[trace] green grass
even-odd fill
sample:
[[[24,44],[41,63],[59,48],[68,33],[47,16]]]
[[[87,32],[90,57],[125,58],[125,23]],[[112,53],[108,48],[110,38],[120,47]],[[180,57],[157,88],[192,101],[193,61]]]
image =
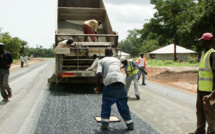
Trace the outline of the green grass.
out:
[[[175,62],[171,60],[155,60],[149,59],[151,60],[147,60],[147,65],[153,67],[180,67],[184,66],[182,67],[186,66],[197,67],[199,66],[199,63],[195,61],[189,60],[191,61],[181,62]]]
[[[18,60],[17,59],[13,59],[13,63],[16,63]]]
[[[182,62],[175,62],[172,60],[159,60],[151,59],[147,59],[147,66],[154,67],[183,67],[187,66],[192,67],[198,67],[199,65],[199,61],[198,63],[195,59],[191,58],[190,59],[190,60]],[[136,61],[137,58],[131,58],[135,61]]]

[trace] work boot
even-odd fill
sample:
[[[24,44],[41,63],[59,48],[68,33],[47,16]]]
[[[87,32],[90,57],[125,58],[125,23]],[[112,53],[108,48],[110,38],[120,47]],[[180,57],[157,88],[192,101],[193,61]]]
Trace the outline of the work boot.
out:
[[[108,126],[106,125],[102,125],[101,128],[103,130],[107,130],[108,128]]]
[[[127,127],[128,131],[130,131],[134,130],[134,124],[132,123],[128,124],[127,123]]]
[[[1,101],[3,102],[7,102],[8,100],[8,98],[5,98]]]
[[[142,85],[146,85],[146,83],[142,83]]]
[[[140,101],[140,96],[136,94],[135,95],[138,101],[139,99]]]
[[[8,96],[10,99],[12,96],[12,92],[10,92]]]

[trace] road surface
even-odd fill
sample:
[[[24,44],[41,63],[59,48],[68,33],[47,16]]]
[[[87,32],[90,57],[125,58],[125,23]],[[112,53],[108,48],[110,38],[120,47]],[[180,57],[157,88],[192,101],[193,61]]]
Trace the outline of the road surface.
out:
[[[13,96],[8,103],[0,103],[0,133],[3,134],[80,134],[90,133],[95,134],[103,133],[118,134],[122,133],[135,134],[159,134],[157,133],[166,134],[184,134],[195,129],[196,120],[195,111],[195,107],[196,95],[177,90],[171,89],[165,86],[150,82],[147,82],[147,86],[141,86],[141,100],[135,100],[133,89],[133,83],[129,92],[129,105],[135,125],[135,131],[127,131],[126,126],[123,121],[115,123],[110,123],[110,128],[107,132],[100,129],[100,124],[95,121],[94,116],[99,116],[101,108],[101,94],[97,95],[92,93],[93,85],[69,85],[69,84],[58,86],[51,84],[51,85],[47,83],[47,79],[54,73],[54,59],[46,59],[45,61],[23,68],[14,70],[10,72],[9,83],[13,91]],[[119,114],[115,105],[114,104],[112,111],[112,115],[116,115],[121,119],[122,119]]]

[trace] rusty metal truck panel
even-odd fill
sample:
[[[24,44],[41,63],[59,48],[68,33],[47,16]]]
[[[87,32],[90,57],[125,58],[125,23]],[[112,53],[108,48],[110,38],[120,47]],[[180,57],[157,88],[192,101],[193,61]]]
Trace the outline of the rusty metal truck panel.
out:
[[[105,55],[105,49],[108,47],[112,47],[114,56],[117,56],[118,49],[117,46],[118,40],[118,36],[112,29],[106,10],[104,5],[103,0],[58,0],[57,14],[57,18],[55,40],[56,47],[60,41],[66,40],[72,37],[74,41],[72,45],[67,48],[57,48],[55,53],[56,53],[55,73],[53,75],[48,81],[49,83],[53,82],[58,83],[90,83],[95,82],[95,78],[96,72],[94,71],[86,71],[87,68],[90,67],[94,60],[93,55],[97,55],[99,59],[103,58]],[[102,20],[102,23],[99,27],[98,33],[93,35],[91,34],[83,34],[83,22],[90,19]],[[98,39],[97,42],[90,42],[90,36],[94,36]],[[84,43],[84,36],[88,36],[89,41]]]

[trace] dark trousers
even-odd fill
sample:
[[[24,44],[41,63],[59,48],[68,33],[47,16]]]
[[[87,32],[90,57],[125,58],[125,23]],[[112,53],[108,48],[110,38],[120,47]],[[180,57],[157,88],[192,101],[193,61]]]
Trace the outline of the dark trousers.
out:
[[[118,110],[120,114],[126,123],[128,127],[128,125],[133,125],[133,121],[132,121],[129,108],[127,104],[128,97],[127,96],[126,90],[124,85],[119,85],[121,86],[105,86],[103,91],[102,104],[101,119],[102,117],[102,125],[108,125],[110,116],[111,114],[111,106],[115,103],[116,103]]]
[[[83,30],[84,34],[95,34],[95,33],[91,27],[85,24],[83,24]],[[91,39],[94,43],[95,41],[95,36],[90,36]],[[84,42],[86,42],[88,37],[89,36],[84,36]]]
[[[196,109],[197,109],[196,113],[197,117],[197,125],[196,134],[204,134],[205,132],[206,121],[208,124],[207,133],[210,134],[215,134],[215,103],[214,105],[210,105],[209,101],[207,104],[203,104],[203,98],[204,96],[209,94],[210,93],[198,92],[197,95]]]
[[[9,69],[0,69],[0,86],[1,94],[4,99],[8,98],[8,94],[12,93],[11,92],[11,88],[10,88],[8,83],[9,73]]]
[[[21,61],[21,67],[23,67],[24,63],[25,62]]]

